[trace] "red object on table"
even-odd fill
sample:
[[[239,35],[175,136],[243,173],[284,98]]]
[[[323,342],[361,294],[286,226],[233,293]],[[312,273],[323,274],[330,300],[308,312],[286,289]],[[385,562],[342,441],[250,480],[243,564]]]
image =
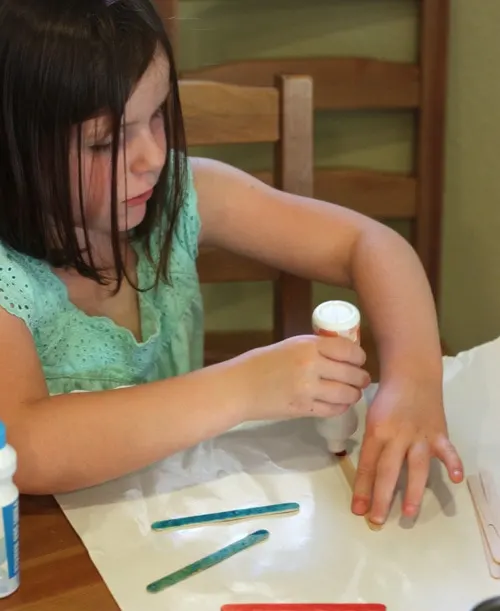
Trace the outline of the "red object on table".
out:
[[[386,611],[386,606],[382,604],[364,603],[340,603],[332,604],[312,603],[304,604],[292,603],[274,604],[247,603],[243,604],[227,604],[222,607],[220,611]]]

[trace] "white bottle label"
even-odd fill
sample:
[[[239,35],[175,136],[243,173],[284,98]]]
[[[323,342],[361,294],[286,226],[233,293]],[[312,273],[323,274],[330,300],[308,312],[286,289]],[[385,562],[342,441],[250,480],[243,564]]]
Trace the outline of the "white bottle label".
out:
[[[19,510],[18,499],[15,502],[2,508],[0,515],[0,597],[6,597],[17,589],[19,585]]]

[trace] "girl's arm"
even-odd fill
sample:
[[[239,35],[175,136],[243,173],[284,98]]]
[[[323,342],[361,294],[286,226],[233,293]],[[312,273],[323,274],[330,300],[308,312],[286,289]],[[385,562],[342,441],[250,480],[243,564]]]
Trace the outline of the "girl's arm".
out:
[[[17,485],[24,494],[55,494],[95,485],[137,470],[222,433],[245,421],[284,419],[308,416],[327,417],[341,412],[358,399],[369,381],[368,374],[361,369],[365,356],[361,348],[342,338],[295,338],[277,345],[252,351],[230,361],[181,376],[133,387],[99,392],[69,394],[50,397],[32,337],[24,322],[0,308],[0,417],[5,423],[9,440],[18,453]]]
[[[382,522],[386,519],[403,462],[408,462],[408,480],[403,506],[405,515],[415,516],[418,512],[428,476],[430,459],[435,456],[442,460],[452,481],[459,482],[463,476],[463,466],[455,449],[448,439],[442,396],[442,359],[436,314],[432,295],[423,267],[411,246],[395,232],[378,222],[340,206],[278,191],[244,173],[219,162],[199,159],[193,161],[194,177],[197,188],[202,225],[202,242],[254,258],[275,267],[316,281],[353,288],[357,293],[376,340],[381,366],[380,388],[368,414],[353,498],[353,512],[360,514],[369,512],[373,521]]]
[[[79,393],[49,397],[41,368],[30,333],[22,321],[0,309],[1,350],[0,355],[0,417],[6,424],[9,441],[17,451],[19,462],[16,481],[23,493],[33,494],[60,493],[100,483],[135,470],[238,425],[246,415],[248,397],[241,391],[241,385],[234,375],[225,375],[228,365],[223,364],[164,381],[128,388],[92,393]]]
[[[271,266],[315,281],[355,289],[379,347],[382,380],[396,376],[413,377],[417,374],[435,379],[441,378],[441,350],[432,295],[423,269],[417,256],[406,240],[384,225],[344,207],[279,191],[234,168],[213,160],[193,158],[192,163],[202,223],[201,243],[221,247],[263,262]]]

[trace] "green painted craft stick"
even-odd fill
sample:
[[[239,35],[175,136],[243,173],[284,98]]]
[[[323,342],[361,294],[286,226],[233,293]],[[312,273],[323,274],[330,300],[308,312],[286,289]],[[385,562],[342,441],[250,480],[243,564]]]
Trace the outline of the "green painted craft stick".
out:
[[[192,576],[218,564],[238,553],[268,539],[269,535],[269,531],[265,530],[258,530],[244,538],[233,543],[201,559],[149,584],[145,589],[151,593],[157,593],[182,581]]]
[[[298,503],[283,503],[277,504],[212,513],[157,521],[152,524],[152,529],[156,531],[178,528],[223,522],[241,520],[257,517],[261,517],[276,514],[295,513],[299,511],[300,507]]]

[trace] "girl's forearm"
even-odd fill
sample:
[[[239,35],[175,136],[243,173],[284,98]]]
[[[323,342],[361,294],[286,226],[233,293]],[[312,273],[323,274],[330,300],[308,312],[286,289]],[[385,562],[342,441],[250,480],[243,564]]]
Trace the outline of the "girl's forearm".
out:
[[[357,243],[353,260],[352,273],[355,288],[359,294],[361,306],[365,313],[377,343],[381,368],[381,381],[398,378],[404,380],[405,378],[442,381],[442,358],[437,319],[433,297],[425,272],[415,252],[403,238],[388,228],[382,226],[375,231],[372,226],[371,231],[363,235]]]
[[[19,462],[16,480],[21,492],[29,494],[56,494],[98,484],[136,470],[226,431],[244,421],[245,406],[231,375],[227,376],[228,364],[220,364],[187,375],[134,387],[107,391],[54,396],[20,408],[9,427],[9,441],[17,449]]]

